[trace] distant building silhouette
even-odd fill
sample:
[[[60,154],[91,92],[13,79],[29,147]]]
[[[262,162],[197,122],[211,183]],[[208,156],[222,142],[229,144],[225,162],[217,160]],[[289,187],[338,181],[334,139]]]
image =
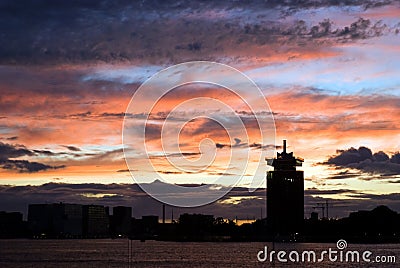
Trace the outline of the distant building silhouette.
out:
[[[212,215],[196,214],[181,214],[177,222],[160,224],[158,216],[144,216],[140,219],[130,218],[131,208],[127,207],[115,207],[111,218],[111,227],[109,223],[108,208],[100,205],[86,205],[58,203],[54,204],[34,204],[29,206],[28,222],[23,221],[21,212],[6,212],[0,211],[0,238],[87,238],[126,237],[144,241],[150,239],[170,241],[289,241],[316,242],[335,242],[342,238],[349,242],[368,243],[400,243],[400,214],[383,205],[377,207],[370,211],[351,212],[349,216],[341,219],[329,218],[318,219],[318,213],[313,212],[311,218],[302,220],[301,212],[303,208],[292,202],[302,202],[296,192],[295,199],[284,191],[302,191],[297,186],[279,185],[275,188],[269,181],[270,190],[274,197],[269,199],[269,206],[268,219],[261,219],[254,222],[240,225],[235,224],[233,220],[226,220],[220,216],[216,218]],[[127,221],[131,224],[127,235],[116,235],[112,226],[119,226],[121,232],[125,230]],[[282,190],[278,187],[284,187],[281,199],[273,195],[275,189]],[[271,177],[286,180],[291,177]],[[283,175],[274,171],[271,174]],[[265,233],[266,225],[270,232]],[[290,213],[284,213],[285,207]],[[30,229],[26,228],[29,222]],[[299,232],[299,236],[293,234]]]
[[[74,204],[56,203],[54,204],[30,204],[28,208],[28,222],[29,228],[34,236],[51,237],[77,237],[82,236],[82,205]]]
[[[185,213],[180,215],[179,220],[179,224],[183,226],[187,226],[192,227],[197,230],[201,228],[210,228],[213,224],[215,220],[213,215],[195,214],[189,214]]]
[[[119,235],[125,236],[129,235],[131,230],[132,207],[118,206],[113,208],[113,214],[111,218],[110,216],[110,226],[112,234],[114,235],[121,236]]]
[[[142,216],[142,219],[141,219],[143,227],[144,232],[149,234],[153,234],[156,232],[159,221],[159,217],[157,216],[152,215],[148,215],[146,216]]]
[[[318,221],[318,213],[316,212],[311,212],[311,215],[310,220],[314,221]]]
[[[109,235],[109,211],[108,207],[106,207],[99,205],[84,205],[82,210],[83,214],[83,235],[86,237],[105,237]]]
[[[179,220],[179,231],[182,235],[191,237],[195,240],[200,240],[207,236],[209,236],[212,232],[215,219],[213,215],[195,214],[189,214],[185,213],[180,215]]]
[[[369,211],[362,210],[355,212],[351,212],[348,217],[339,219],[331,218],[324,218],[320,219],[316,216],[305,220],[305,223],[303,235],[305,242],[332,242],[340,239],[344,239],[349,242],[354,243],[400,243],[400,215],[386,206],[381,205]]]
[[[22,237],[25,233],[23,218],[23,217],[22,213],[18,212],[10,212],[0,211],[0,238],[7,238]]]
[[[302,165],[303,159],[294,157],[293,152],[287,153],[286,148],[286,140],[283,141],[283,153],[278,153],[276,158],[267,160],[268,164],[274,167],[274,170],[267,173],[267,215],[269,231],[271,231],[276,234],[293,234],[301,231],[304,218],[304,176],[303,171],[297,171],[296,167]]]
[[[132,218],[131,233],[131,238],[134,239],[139,239],[143,240],[148,239],[154,239],[154,237],[158,234],[159,228],[159,217],[154,215],[145,215],[147,216],[143,216],[139,219]]]
[[[53,232],[52,213],[52,212],[51,208],[49,204],[29,204],[28,209],[28,222],[29,228],[32,232],[34,236],[42,234],[43,236],[45,235]]]

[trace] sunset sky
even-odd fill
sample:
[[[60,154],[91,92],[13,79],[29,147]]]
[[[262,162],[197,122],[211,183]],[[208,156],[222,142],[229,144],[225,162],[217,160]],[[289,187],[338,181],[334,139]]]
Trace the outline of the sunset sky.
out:
[[[288,150],[304,159],[305,185],[310,197],[319,197],[390,204],[400,212],[400,1],[374,0],[234,1],[154,1],[0,1],[0,185],[0,199],[9,200],[5,192],[15,186],[40,185],[45,183],[84,184],[128,184],[133,182],[124,159],[122,140],[123,122],[126,110],[133,94],[144,81],[164,68],[188,61],[213,61],[229,65],[244,73],[256,83],[269,103],[276,125],[276,147],[279,152],[282,139],[288,139]],[[208,138],[214,141],[219,158],[213,168],[200,173],[183,172],[160,164],[170,183],[211,183],[220,175],[231,176],[236,171],[223,169],[218,161],[225,161],[224,152],[231,150],[235,155],[247,144],[254,152],[272,144],[262,144],[256,127],[250,120],[245,123],[249,136],[248,144],[238,137],[227,137],[224,128],[203,118],[196,118],[183,128],[180,139],[183,150],[191,158],[198,158],[200,140]],[[153,112],[162,120],[171,109],[188,99],[202,96],[220,100],[235,108],[240,107],[237,97],[224,88],[207,85],[190,85],[175,90],[160,101]],[[160,144],[160,130],[157,126],[146,138],[153,151],[163,153]],[[255,169],[250,168],[238,186],[247,188],[250,184]],[[207,113],[214,108],[198,102],[198,110]],[[99,200],[108,192],[88,189],[85,193],[100,193]],[[226,198],[225,202],[234,205],[237,200]],[[140,160],[134,168],[141,170]],[[242,109],[241,119],[248,114]],[[148,95],[149,101],[154,101],[154,96]],[[141,120],[136,113],[131,118]]]

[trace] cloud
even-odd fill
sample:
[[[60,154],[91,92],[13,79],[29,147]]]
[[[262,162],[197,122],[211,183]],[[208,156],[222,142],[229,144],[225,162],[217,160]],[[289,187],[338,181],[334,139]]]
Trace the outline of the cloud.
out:
[[[139,171],[136,169],[120,169],[116,171],[118,172],[125,173],[126,172],[135,171]]]
[[[363,194],[355,195],[352,197],[360,198],[378,200],[376,201],[383,200],[396,201],[397,203],[400,199],[400,193],[393,193],[389,194]]]
[[[307,195],[329,195],[348,194],[356,194],[360,193],[360,192],[356,190],[344,189],[326,190],[320,190],[316,188],[310,188],[305,191]]]
[[[241,143],[241,139],[237,138],[234,138],[234,140],[235,144],[232,146],[239,146]]]
[[[346,6],[351,6],[355,7],[360,6],[366,9],[370,8],[374,8],[392,4],[394,0],[376,0],[378,1],[372,0],[329,0],[325,1],[315,0],[305,0],[300,2],[296,0],[283,1],[275,0],[272,1],[268,1],[267,3],[278,5],[286,6],[291,8],[292,12],[304,8],[318,8],[323,7]]]
[[[267,31],[271,34],[277,35],[284,39],[286,44],[287,43],[294,45],[299,45],[305,42],[320,42],[325,43],[338,41],[341,42],[348,42],[371,38],[381,36],[392,31],[389,26],[388,26],[381,21],[373,22],[369,19],[359,18],[358,20],[353,22],[349,25],[342,28],[334,25],[336,24],[330,19],[326,19],[308,27],[306,21],[302,20],[295,21],[292,25],[272,28],[267,28],[259,27],[259,25],[247,26],[245,28],[245,33],[250,34],[259,34],[265,37],[265,32]]]
[[[347,150],[340,150],[336,152],[340,153],[337,156],[331,157],[328,161],[329,164],[332,164],[342,166],[346,166],[350,164],[358,163],[368,159],[372,159],[372,152],[369,148],[363,147],[358,148],[360,149],[351,148]]]
[[[108,163],[114,161],[122,161],[122,160],[124,157],[124,152],[122,148],[117,148],[119,149],[115,149],[107,151],[102,151],[98,153],[91,156],[89,157],[91,158],[87,159],[88,162],[99,163],[106,162]]]
[[[35,154],[39,154],[47,156],[52,156],[57,155],[60,153],[55,153],[49,150],[32,150]],[[61,154],[63,154],[62,152]]]
[[[17,145],[5,144],[0,142],[0,166],[4,169],[9,170],[13,170],[17,171],[21,173],[30,173],[48,170],[51,169],[57,169],[64,168],[66,165],[53,166],[37,162],[32,162],[25,160],[16,160],[12,158],[16,158],[26,156],[33,156],[39,154],[41,155],[52,156],[56,154],[48,150],[32,150],[32,151],[21,145]]]
[[[224,58],[229,53],[233,58],[255,56],[255,50],[271,48],[271,57],[283,44],[287,47],[304,47],[305,43],[310,48],[316,48],[313,38],[339,38],[347,42],[383,35],[387,31],[383,24],[379,25],[366,19],[351,23],[342,29],[335,29],[330,22],[324,21],[311,25],[296,22],[296,12],[313,11],[331,6],[339,14],[351,7],[357,7],[367,9],[390,5],[391,1],[311,1],[262,1],[248,2],[234,1],[219,3],[190,1],[180,5],[169,1],[127,2],[103,1],[97,4],[86,4],[72,3],[56,5],[48,1],[38,3],[34,2],[25,5],[9,2],[3,3],[0,15],[0,23],[4,25],[2,39],[9,41],[2,43],[0,51],[0,64],[63,64],[115,62],[132,63],[145,61],[152,64],[163,64],[176,63],[194,59],[213,60]],[[12,14],[19,13],[18,19]]]
[[[0,141],[0,162],[2,162],[6,161],[10,158],[15,158],[23,156],[32,156],[34,153],[23,146],[21,145],[14,145],[2,143]]]
[[[272,149],[279,150],[283,148],[283,146],[281,145],[275,145],[271,144],[263,145],[259,143],[252,143],[248,146],[251,148],[256,149]]]
[[[231,145],[219,143],[214,144],[216,145],[216,148],[221,149],[225,147],[229,147]]]
[[[379,162],[384,162],[389,160],[389,156],[385,153],[382,151],[380,151],[376,153],[375,152],[373,156],[376,161]]]
[[[341,171],[336,174],[329,176],[329,179],[343,179],[356,178],[361,176],[359,175],[363,175],[359,172],[351,172],[348,170],[343,170],[345,171]]]
[[[400,153],[395,153],[390,157],[385,153],[381,151],[373,154],[371,150],[366,147],[362,146],[357,149],[352,148],[345,150],[338,150],[336,155],[329,158],[325,163],[331,165],[342,168],[348,168],[357,169],[364,172],[373,174],[390,175],[400,175]],[[347,176],[349,174],[343,174]]]
[[[81,149],[77,147],[69,145],[70,146],[63,145],[63,147],[67,148],[69,150],[74,152],[78,152],[82,150]]]
[[[27,172],[28,173],[43,171],[51,169],[56,169],[65,168],[65,165],[53,166],[36,162],[32,162],[25,160],[8,160],[1,163],[3,169],[11,170],[15,170],[19,172],[23,173]]]

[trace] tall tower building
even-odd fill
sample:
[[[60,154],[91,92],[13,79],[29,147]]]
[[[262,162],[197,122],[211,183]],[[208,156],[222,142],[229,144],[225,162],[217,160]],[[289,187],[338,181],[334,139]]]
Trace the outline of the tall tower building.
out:
[[[304,160],[301,158],[296,158],[293,156],[293,152],[287,153],[286,148],[286,140],[283,140],[283,153],[277,153],[277,157],[273,159],[267,159],[268,165],[273,166],[275,170],[267,172],[267,217],[269,230],[277,234],[292,234],[300,232],[303,224],[304,216],[304,176],[303,171],[296,170],[296,167],[301,166]]]

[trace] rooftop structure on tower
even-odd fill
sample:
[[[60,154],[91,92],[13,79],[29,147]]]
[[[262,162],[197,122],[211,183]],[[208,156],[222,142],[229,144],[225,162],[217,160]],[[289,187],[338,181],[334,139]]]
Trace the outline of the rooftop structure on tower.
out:
[[[296,167],[301,166],[304,160],[301,158],[293,156],[293,152],[287,153],[286,140],[283,140],[283,153],[277,153],[277,157],[273,159],[267,159],[268,165],[273,166],[275,170],[267,172],[267,217],[270,231],[271,231],[277,234],[294,234],[300,232],[302,228],[304,217],[304,176],[303,171],[296,170]]]

